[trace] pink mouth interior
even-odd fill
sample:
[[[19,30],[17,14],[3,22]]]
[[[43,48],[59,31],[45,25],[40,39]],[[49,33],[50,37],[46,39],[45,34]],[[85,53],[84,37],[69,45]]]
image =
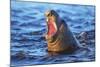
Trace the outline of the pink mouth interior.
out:
[[[56,33],[56,29],[52,21],[49,21],[48,24],[48,34],[47,32],[48,36],[51,36],[55,34]]]

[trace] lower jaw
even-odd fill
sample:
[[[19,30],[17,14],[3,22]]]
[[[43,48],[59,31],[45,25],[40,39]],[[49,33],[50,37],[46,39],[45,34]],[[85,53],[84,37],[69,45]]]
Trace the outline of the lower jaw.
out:
[[[54,36],[55,34],[51,35],[48,35],[48,38],[50,38]]]

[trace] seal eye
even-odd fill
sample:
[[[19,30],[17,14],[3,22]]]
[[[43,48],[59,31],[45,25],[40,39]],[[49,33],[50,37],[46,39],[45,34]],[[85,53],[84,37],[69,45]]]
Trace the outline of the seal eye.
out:
[[[54,11],[52,10],[48,10],[45,14],[46,17],[50,17],[50,16],[54,15]]]
[[[51,14],[50,12],[47,16],[48,17],[53,15]]]

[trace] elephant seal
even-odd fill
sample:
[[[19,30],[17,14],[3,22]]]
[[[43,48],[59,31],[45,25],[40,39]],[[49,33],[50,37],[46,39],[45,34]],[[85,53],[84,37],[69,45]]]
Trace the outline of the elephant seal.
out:
[[[63,19],[61,19],[57,12],[53,10],[50,10],[45,13],[45,14],[47,22],[47,32],[45,37],[47,41],[48,47],[48,51],[50,52],[65,53],[71,53],[75,51],[77,48],[78,50],[78,44],[75,38],[70,30],[68,26]]]

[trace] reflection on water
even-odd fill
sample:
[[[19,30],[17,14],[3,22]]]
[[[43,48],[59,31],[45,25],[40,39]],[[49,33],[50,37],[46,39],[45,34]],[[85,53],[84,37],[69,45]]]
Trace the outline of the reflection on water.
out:
[[[95,7],[93,6],[87,6],[75,5],[71,5],[53,4],[40,3],[28,2],[16,2],[12,1],[11,4],[11,65],[17,65],[15,66],[22,65],[26,65],[43,64],[60,63],[75,62],[90,61],[94,61],[95,59],[95,28]],[[46,22],[44,14],[45,11],[49,9],[53,9],[57,11],[61,18],[63,18],[69,26],[71,30],[74,34],[80,43],[81,49],[72,54],[59,54],[59,55],[54,53],[53,55],[49,54],[48,55],[47,48],[47,44],[45,40],[44,35],[46,31]]]

